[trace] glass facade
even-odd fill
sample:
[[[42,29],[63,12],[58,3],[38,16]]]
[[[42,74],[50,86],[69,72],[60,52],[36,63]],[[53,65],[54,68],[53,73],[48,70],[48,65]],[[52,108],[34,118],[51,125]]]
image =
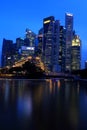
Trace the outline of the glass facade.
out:
[[[48,71],[52,71],[52,54],[53,42],[53,38],[54,24],[54,17],[52,16],[49,17],[44,19],[43,22],[43,30],[44,28],[43,33],[44,33],[43,37],[44,35],[43,40],[43,49],[44,61],[46,68],[47,66]]]
[[[65,35],[66,31],[64,27],[62,26],[60,26],[60,30],[59,41],[60,44],[59,49],[59,58],[58,63],[59,61],[60,70],[61,72],[65,72]]]
[[[54,24],[54,37],[53,50],[53,55],[52,53],[53,59],[52,57],[53,61],[53,64],[52,62],[53,66],[53,72],[57,72],[61,70],[60,69],[58,62],[59,54],[59,45],[60,47],[59,40],[60,26],[60,21],[58,20],[56,20]]]
[[[81,66],[81,41],[79,37],[80,36],[75,35],[74,39],[72,41],[72,54],[71,52],[72,56],[71,60],[72,58],[71,62],[72,60],[71,65],[71,70],[79,70]]]
[[[41,28],[38,33],[38,37],[37,35],[38,39],[38,52],[37,52],[39,57],[40,57],[42,61],[43,59],[43,55],[42,57],[43,49],[43,28]]]
[[[31,46],[29,47],[35,46],[36,34],[29,29],[26,29],[26,38],[24,40],[24,45],[27,46]]]
[[[66,71],[71,71],[71,50],[73,35],[73,15],[69,13],[66,13],[65,17],[65,21],[66,35],[66,53],[65,58],[66,56],[65,65]]]
[[[47,67],[48,72],[53,72],[51,71],[56,72],[57,72],[59,68],[58,63],[59,49],[59,33],[60,21],[58,20],[55,21],[54,17],[52,16],[48,17],[43,20],[43,31],[44,29],[43,34],[43,53],[45,66]]]

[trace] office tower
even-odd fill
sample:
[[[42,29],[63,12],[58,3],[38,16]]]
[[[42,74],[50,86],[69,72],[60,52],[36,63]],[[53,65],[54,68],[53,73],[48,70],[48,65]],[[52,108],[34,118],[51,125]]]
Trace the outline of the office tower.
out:
[[[14,55],[14,61],[17,61],[21,59],[22,58],[20,52],[21,46],[24,46],[24,39],[19,37],[20,38],[16,38],[16,43],[14,45],[15,52]]]
[[[44,33],[43,36],[43,50],[44,62],[46,67],[48,71],[48,72],[52,71],[52,54],[53,44],[54,40],[53,42],[54,27],[54,21],[55,23],[54,18],[53,16],[49,16],[51,17],[44,18],[43,21],[43,30],[44,28],[43,33]]]
[[[42,57],[43,47],[42,49],[43,43],[43,29],[42,27],[39,31],[37,36],[38,40],[37,52],[39,57],[42,59],[44,59]]]
[[[71,50],[73,35],[73,15],[69,13],[66,13],[65,16],[65,21],[66,35],[66,49],[64,50],[66,50],[65,54],[66,52],[65,57],[66,57],[65,62],[65,67],[66,71],[69,71],[70,73],[71,69]]]
[[[72,41],[72,45],[71,58],[71,68],[72,72],[74,70],[79,70],[81,66],[81,41],[78,35],[75,35]]]
[[[59,55],[58,62],[60,67],[60,71],[63,72],[65,72],[65,42],[66,44],[65,38],[66,34],[65,36],[66,32],[66,28],[65,30],[64,26],[60,26],[59,40]]]
[[[2,50],[2,61],[1,66],[3,67],[7,66],[11,66],[13,63],[13,42],[14,41],[10,40],[3,39]]]
[[[13,43],[13,64],[19,60],[20,60],[19,49],[17,47],[17,43]]]
[[[16,53],[15,57],[16,61],[22,59],[23,59],[28,56],[33,55],[34,55],[35,51],[35,46],[36,34],[31,31],[30,29],[26,29],[25,39],[24,37],[24,39],[20,38],[17,38],[16,41]]]
[[[60,22],[59,20],[55,20],[53,16],[49,16],[51,17],[44,18],[43,23],[43,50],[44,62],[47,68],[48,72],[58,72],[60,70],[59,67],[58,63],[59,53],[59,34]]]
[[[35,46],[36,34],[34,32],[27,28],[26,31],[25,39],[24,40],[24,44],[25,46],[34,47]]]
[[[21,46],[20,50],[21,58],[22,59],[27,58],[29,56],[34,56],[35,52],[35,47],[30,47],[32,46],[28,47],[30,46]]]
[[[24,45],[24,39],[19,37],[20,38],[16,38],[16,48],[18,51],[21,47],[22,46]]]
[[[60,71],[59,62],[58,64],[59,54],[59,48],[60,44],[59,42],[60,28],[60,21],[58,20],[57,19],[54,23],[54,28],[53,37],[53,41],[52,54],[52,66],[53,70],[51,71],[56,72]]]

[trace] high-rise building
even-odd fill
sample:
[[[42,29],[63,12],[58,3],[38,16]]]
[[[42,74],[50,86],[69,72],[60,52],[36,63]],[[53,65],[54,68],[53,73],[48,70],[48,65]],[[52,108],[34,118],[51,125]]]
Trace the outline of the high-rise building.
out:
[[[30,29],[26,29],[26,38],[24,40],[24,44],[25,46],[34,47],[35,46],[36,34],[32,31]]]
[[[60,21],[58,20],[57,19],[54,23],[54,28],[53,41],[53,46],[52,51],[53,49],[52,54],[52,64],[53,70],[51,71],[56,72],[60,71],[59,62],[58,64],[59,54],[59,49],[60,45],[59,41],[60,29]]]
[[[20,38],[16,38],[16,48],[18,51],[21,47],[22,46],[24,45],[24,39],[19,37]]]
[[[72,45],[71,58],[71,70],[79,70],[81,67],[81,41],[78,35],[75,35],[72,41]]]
[[[56,72],[54,71],[58,71],[59,67],[58,69],[58,60],[59,50],[58,52],[59,48],[59,28],[60,24],[59,20],[56,20],[56,22],[54,16],[49,16],[51,17],[44,18],[43,23],[43,50],[44,62],[47,68],[48,72],[52,71]]]
[[[55,20],[53,16],[49,16],[51,17],[44,18],[43,21],[43,53],[45,66],[47,67],[48,71],[52,71],[52,56],[53,46],[54,40],[53,42],[54,30],[54,24]]]
[[[20,60],[20,56],[19,51],[17,45],[17,43],[14,43],[13,46],[13,64],[19,60]]]
[[[43,28],[41,28],[38,33],[37,38],[38,36],[38,45],[37,50],[38,56],[42,59],[43,59],[42,54],[43,50],[42,46],[43,48]]]
[[[13,42],[14,41],[10,40],[3,39],[2,50],[2,59],[1,66],[3,67],[7,66],[11,66],[13,63]]]
[[[14,60],[17,61],[21,59],[21,53],[20,52],[21,46],[24,46],[24,39],[19,37],[20,38],[16,38],[16,42],[14,46],[15,51],[14,56]]]
[[[65,56],[66,57],[65,60],[65,67],[66,71],[71,71],[71,50],[73,35],[73,15],[69,13],[66,13],[65,16],[65,21],[66,35],[66,43]]]
[[[66,34],[65,36],[66,32],[66,28],[65,30],[64,26],[60,26],[60,30],[59,39],[59,55],[58,62],[60,67],[60,71],[63,72],[65,72],[65,41],[66,43],[65,38]]]
[[[34,56],[35,52],[35,47],[23,46],[22,45],[20,49],[21,59],[23,59],[29,56]]]
[[[20,38],[17,38],[16,41],[16,48],[17,56],[19,56],[15,59],[21,60],[19,59],[24,59],[25,57],[34,55],[35,51],[35,46],[36,38],[36,34],[29,29],[26,29],[25,39],[24,37],[24,39]]]

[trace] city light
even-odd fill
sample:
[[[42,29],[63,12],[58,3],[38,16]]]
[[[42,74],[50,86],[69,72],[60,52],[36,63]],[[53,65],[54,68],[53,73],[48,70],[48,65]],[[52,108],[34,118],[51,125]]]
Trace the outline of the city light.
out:
[[[45,21],[44,20],[44,24],[49,23],[51,21],[49,20]]]

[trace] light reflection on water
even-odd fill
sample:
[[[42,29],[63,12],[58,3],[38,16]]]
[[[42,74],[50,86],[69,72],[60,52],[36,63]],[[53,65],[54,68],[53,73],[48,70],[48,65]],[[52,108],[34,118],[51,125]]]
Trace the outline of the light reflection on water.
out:
[[[75,130],[80,129],[82,130],[87,128],[87,87],[86,89],[87,83],[80,82],[82,83],[71,81],[66,81],[62,79],[58,79],[28,80],[10,80],[12,79],[6,80],[2,80],[1,78],[0,83],[0,128],[3,129],[18,129],[41,130],[47,130],[52,129],[59,130],[66,129]]]

